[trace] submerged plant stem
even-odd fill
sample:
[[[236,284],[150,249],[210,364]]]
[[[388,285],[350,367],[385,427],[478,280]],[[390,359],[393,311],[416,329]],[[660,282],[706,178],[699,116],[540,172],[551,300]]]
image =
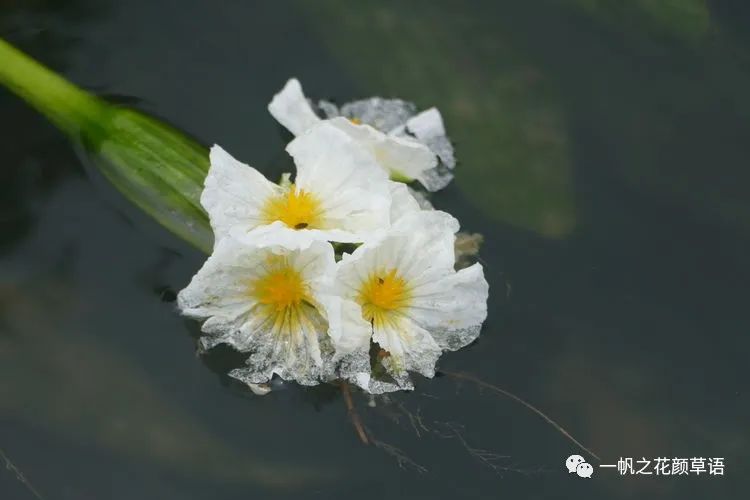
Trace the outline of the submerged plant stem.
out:
[[[355,408],[349,385],[346,381],[341,381],[340,386],[346,407],[350,418],[360,440],[365,445],[370,445],[370,440],[359,415]]]
[[[480,379],[470,374],[458,372],[442,371],[441,369],[441,373],[457,379],[470,381],[481,387],[489,389],[499,394],[509,398],[530,410],[542,418],[560,432],[564,436],[575,444],[584,451],[599,461],[601,461],[600,457],[577,440],[561,426],[541,411],[523,399],[508,391]]]

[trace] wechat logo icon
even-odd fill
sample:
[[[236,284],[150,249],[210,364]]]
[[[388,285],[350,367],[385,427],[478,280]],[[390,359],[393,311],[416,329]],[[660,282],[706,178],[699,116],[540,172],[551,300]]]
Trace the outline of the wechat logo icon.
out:
[[[586,478],[590,478],[593,473],[593,466],[586,462],[582,456],[578,455],[572,455],[567,458],[565,464],[567,469],[569,473],[576,473],[579,477]]]

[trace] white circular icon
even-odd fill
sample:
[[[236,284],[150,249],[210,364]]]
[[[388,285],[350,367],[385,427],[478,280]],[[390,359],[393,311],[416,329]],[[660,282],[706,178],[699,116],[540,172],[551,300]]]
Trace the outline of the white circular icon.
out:
[[[567,458],[566,463],[567,468],[569,473],[575,473],[577,468],[580,463],[585,463],[585,459],[579,455],[572,455]]]
[[[593,473],[593,467],[589,463],[583,462],[577,466],[576,472],[579,477],[586,478],[590,478]]]

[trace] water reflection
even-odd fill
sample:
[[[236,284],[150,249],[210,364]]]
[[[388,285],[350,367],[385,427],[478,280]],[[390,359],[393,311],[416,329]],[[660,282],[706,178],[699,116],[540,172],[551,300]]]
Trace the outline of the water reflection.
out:
[[[238,450],[207,430],[184,410],[174,406],[170,393],[160,391],[152,376],[128,359],[121,347],[109,345],[95,326],[102,318],[102,304],[88,295],[80,267],[90,265],[91,249],[79,248],[81,228],[68,234],[69,242],[55,245],[58,249],[46,252],[55,262],[52,268],[21,272],[17,278],[5,283],[1,297],[4,333],[0,340],[0,358],[5,380],[13,380],[13,384],[3,384],[0,405],[3,415],[30,422],[52,432],[61,432],[80,443],[90,443],[131,458],[139,463],[150,460],[154,465],[206,480],[241,482],[268,488],[294,489],[316,482],[332,480],[337,474],[319,464],[294,465],[294,460],[285,459],[283,465],[266,456],[254,456],[246,450]],[[75,208],[66,194],[75,194],[77,183],[69,183],[51,204],[61,203],[69,213]],[[119,316],[132,315],[132,302],[122,301],[123,308],[111,309],[112,313]],[[111,280],[129,279],[120,272],[104,271]],[[123,265],[122,258],[107,259],[106,247],[100,258],[117,265]],[[145,278],[149,285],[159,278],[157,273],[149,272]],[[49,216],[43,222],[41,230],[50,234]],[[15,259],[16,269],[25,261],[22,251]],[[84,212],[93,208],[91,204],[83,203],[80,209]],[[140,280],[137,273],[130,275],[130,279]],[[71,219],[64,219],[63,227],[67,226]],[[65,237],[65,229],[57,235]],[[112,283],[114,290],[122,286]]]
[[[644,0],[634,0],[630,2],[618,2],[614,0],[575,0],[571,2],[571,11],[577,9],[597,23],[602,23],[610,29],[622,31],[626,30],[626,36],[642,37],[644,35],[652,35],[672,37],[686,43],[697,43],[705,40],[712,28],[709,2],[702,0],[690,0],[655,2]]]
[[[478,12],[435,3],[429,9],[386,3],[369,4],[355,10],[344,8],[343,3],[327,2],[308,11],[320,36],[346,69],[356,76],[363,93],[400,96],[417,101],[418,107],[439,106],[459,151],[459,168],[462,173],[455,181],[467,197],[493,219],[558,238],[570,234],[576,222],[566,118],[554,85],[542,67],[529,59],[510,33],[498,30],[497,21]],[[334,26],[329,20],[338,19]]]

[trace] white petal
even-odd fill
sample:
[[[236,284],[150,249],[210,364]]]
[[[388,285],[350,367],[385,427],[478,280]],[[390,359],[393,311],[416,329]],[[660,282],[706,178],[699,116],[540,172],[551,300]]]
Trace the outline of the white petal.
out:
[[[357,125],[344,118],[333,118],[328,121],[346,133],[358,142],[370,150],[379,165],[388,172],[391,177],[402,178],[409,180],[417,179],[426,171],[433,168],[437,165],[437,159],[427,146],[407,137],[399,137],[385,134],[368,125]]]
[[[402,180],[417,180],[430,191],[436,191],[446,186],[453,178],[452,170],[455,164],[453,147],[446,135],[441,114],[435,107],[414,115],[416,107],[411,103],[397,99],[386,99],[374,97],[347,103],[340,108],[326,101],[319,101],[324,114],[343,130],[363,143],[376,155],[378,162],[392,177]],[[269,105],[269,110],[274,117],[295,135],[300,135],[321,120],[317,115],[304,95],[300,83],[295,79],[290,79]],[[350,119],[359,120],[363,125],[355,125]]]
[[[407,215],[399,221],[397,229],[414,235],[412,246],[415,250],[415,261],[410,279],[415,286],[419,283],[453,271],[453,266],[455,262],[455,234],[459,228],[458,221],[447,213],[440,211],[423,211],[419,213]],[[421,272],[418,276],[416,271]]]
[[[402,217],[408,214],[421,211],[420,204],[405,184],[397,182],[389,181],[389,187],[391,198],[390,217],[392,225]]]
[[[393,381],[374,379],[371,372],[370,348],[373,331],[372,326],[363,319],[360,306],[353,301],[343,300],[339,297],[332,297],[328,308],[330,329],[329,333],[336,350],[334,361],[336,365],[334,378],[350,381],[364,390],[373,394],[379,394],[401,390],[413,390],[413,385],[406,372],[402,370],[397,373],[393,372],[394,377]],[[428,368],[420,371],[429,372]]]
[[[454,149],[446,134],[441,114],[436,108],[431,108],[407,120],[406,130],[416,137],[418,141],[424,144],[442,161],[436,168],[424,171],[418,179],[429,191],[436,191],[446,186],[453,178],[452,170],[455,165]]]
[[[450,171],[455,167],[455,162],[454,149],[446,134],[441,114],[436,108],[431,108],[411,118],[406,124],[406,129],[417,138],[418,141],[426,145],[435,154],[436,154],[446,168],[442,174],[446,176],[451,175]]]
[[[289,227],[281,221],[276,221],[272,223],[259,226],[249,231],[242,227],[235,227],[230,232],[231,236],[247,245],[260,248],[279,246],[292,250],[304,250],[315,242],[340,241],[349,241],[345,239],[341,240],[336,238],[339,232],[335,231],[309,230],[311,229],[296,230]],[[344,232],[341,236],[345,238],[351,236]]]
[[[369,351],[370,345],[371,330],[370,325],[363,319],[360,306],[354,301],[343,299],[337,296],[327,297],[326,307],[329,317],[329,335],[336,350],[337,357],[342,357],[362,350]]]
[[[279,246],[261,249],[243,244],[228,236],[218,242],[213,253],[185,290],[178,295],[178,305],[184,314],[206,320],[202,329],[205,334],[201,341],[204,348],[209,348],[219,343],[229,344],[238,351],[251,353],[246,367],[233,371],[231,375],[249,384],[266,383],[274,374],[308,385],[317,383],[327,369],[326,362],[333,357],[333,349],[327,336],[328,326],[325,310],[318,299],[330,286],[335,264],[332,245],[317,241],[304,251],[292,251]],[[267,274],[269,261],[275,254],[285,257],[288,264],[300,274],[312,297],[296,308],[290,308],[281,316],[271,306],[257,302],[250,290],[251,283]]]
[[[406,125],[407,129],[418,139],[422,141],[433,138],[446,135],[442,117],[439,111],[433,107],[414,116],[407,120]]]
[[[325,310],[321,302],[322,297],[330,288],[335,267],[335,261],[333,248],[329,242],[314,242],[304,250],[293,250],[283,245],[276,245],[265,248],[253,247],[237,242],[242,248],[238,253],[240,259],[247,256],[248,262],[253,262],[253,267],[245,274],[245,288],[249,282],[262,276],[267,272],[266,262],[269,255],[282,255],[286,257],[290,267],[298,272],[308,287],[313,299],[312,308],[304,310],[310,316],[316,316],[311,321],[318,321],[326,318]],[[247,318],[240,331],[233,332],[230,344],[239,351],[249,351],[254,349],[259,341],[272,340],[262,338],[273,325],[267,324],[267,315],[264,315],[250,295],[245,298],[253,303],[253,308]]]
[[[398,99],[386,99],[379,97],[373,97],[355,101],[344,104],[339,111],[340,115],[350,119],[356,119],[365,124],[369,125],[382,132],[390,132],[395,129],[403,127],[408,119],[413,116],[416,111],[416,106],[412,103]]]
[[[178,294],[177,304],[183,314],[193,317],[204,317],[223,314],[227,306],[236,303],[240,299],[245,302],[247,287],[247,279],[256,276],[254,269],[262,259],[262,254],[254,252],[230,238],[225,238],[217,243],[212,254],[192,279],[189,285]]]
[[[488,285],[484,277],[482,265],[476,264],[438,280],[424,284],[414,289],[412,303],[407,314],[413,320],[427,329],[441,348],[448,350],[456,350],[467,345],[477,338],[487,314]]]
[[[344,270],[353,265],[364,268],[383,267],[390,268],[397,267],[404,273],[418,263],[420,268],[424,266],[438,268],[446,272],[452,269],[455,256],[453,242],[459,229],[458,221],[449,213],[438,210],[421,210],[404,214],[396,222],[386,233],[381,233],[378,237],[354,250],[352,254],[344,254],[341,262],[346,264]],[[410,274],[404,277],[415,277]],[[339,264],[339,272],[343,269]]]
[[[275,95],[269,104],[268,109],[271,115],[294,135],[300,135],[320,121],[304,95],[300,84],[297,79],[290,79],[281,91]]]
[[[422,328],[410,319],[402,317],[390,322],[374,326],[373,340],[390,354],[382,359],[383,365],[397,382],[408,379],[408,372],[417,372],[428,378],[434,377],[435,365],[442,351],[429,332]]]
[[[336,269],[335,253],[332,245],[327,242],[316,241],[310,245],[306,251],[292,252],[288,253],[291,266],[299,272],[303,280],[312,286],[313,295],[328,293],[334,277]]]
[[[293,380],[304,385],[317,385],[325,369],[320,346],[326,342],[327,322],[313,306],[306,305],[296,310],[291,311],[289,317],[274,323],[264,321],[258,314],[250,317],[257,320],[245,323],[238,334],[247,350],[252,352],[244,367],[230,371],[231,376],[249,384],[268,382],[275,374],[286,380]],[[325,356],[329,356],[333,353],[329,352]]]
[[[321,230],[328,240],[343,242],[363,242],[375,231],[389,226],[390,195],[386,176],[366,150],[339,129],[326,122],[322,122],[304,134],[298,137],[287,146],[287,151],[292,155],[297,166],[296,187],[313,193],[321,200],[327,227]]]
[[[445,165],[441,163],[434,168],[421,172],[416,178],[428,191],[433,192],[441,190],[449,184],[454,178],[452,171],[445,167]]]
[[[380,360],[396,382],[390,383],[369,377],[365,389],[371,392],[384,392],[411,387],[407,372],[415,371],[429,377],[434,376],[434,366],[442,350],[454,350],[466,345],[475,339],[486,316],[488,288],[481,266],[475,265],[456,273],[453,267],[455,259],[454,250],[455,233],[458,229],[458,222],[447,213],[431,210],[407,212],[385,233],[376,240],[363,244],[351,254],[345,254],[338,265],[334,289],[346,300],[359,301],[362,287],[376,272],[396,270],[398,276],[404,279],[410,298],[402,310],[380,313],[372,325],[374,341],[390,354]],[[365,320],[359,318],[360,328]]]
[[[358,185],[362,186],[371,181],[379,181],[384,185],[386,177],[364,147],[335,124],[340,120],[347,121],[339,118],[322,122],[291,142],[285,150],[294,158],[297,168],[296,185],[305,189],[319,189],[319,183],[324,183],[328,191],[334,190],[346,185],[352,177],[360,177],[364,179],[357,179]]]
[[[423,211],[418,213],[406,215],[386,234],[357,248],[352,254],[344,254],[338,265],[334,286],[337,293],[350,300],[356,300],[358,296],[363,282],[375,272],[388,272],[394,268],[410,287],[417,287],[428,284],[452,275],[455,256],[453,243],[455,226],[451,223],[455,220],[444,212],[434,211]]]
[[[360,306],[353,301],[343,300],[337,296],[330,296],[324,301],[329,320],[329,335],[335,349],[334,364],[336,365],[334,378],[348,380],[365,389],[369,386],[370,376],[370,358],[369,354],[372,331],[371,326],[363,319]]]
[[[248,231],[264,223],[261,219],[261,208],[266,200],[280,192],[280,188],[266,179],[262,174],[253,168],[236,160],[219,146],[215,144],[210,151],[210,168],[205,181],[205,187],[201,196],[201,203],[209,215],[215,238],[217,242],[229,233],[231,228],[238,227]]]
[[[340,293],[354,300],[363,279],[376,270],[398,269],[399,274],[410,283],[417,285],[423,282],[429,282],[452,273],[455,259],[454,246],[454,234],[458,229],[458,223],[455,218],[442,211],[420,211],[404,215],[386,234],[381,234],[354,250],[353,254],[344,254],[338,267],[335,286]]]
[[[324,100],[318,100],[317,107],[320,111],[323,117],[328,118],[336,117],[341,115],[338,106],[332,102]]]
[[[246,320],[247,316],[256,303],[248,298],[247,284],[255,275],[253,270],[260,263],[261,254],[246,254],[242,252],[243,247],[229,237],[216,242],[213,254],[209,257],[187,287],[178,294],[177,304],[183,315],[206,320],[201,329],[209,335],[202,346],[209,348],[223,340],[214,341],[211,339],[222,339],[226,335],[239,329]]]
[[[454,237],[459,228],[458,221],[446,212],[434,210],[408,213],[399,219],[389,233],[389,237],[381,243],[379,253],[383,255],[383,265],[390,263],[398,268],[403,277],[413,284],[429,281],[452,272],[455,260]]]

